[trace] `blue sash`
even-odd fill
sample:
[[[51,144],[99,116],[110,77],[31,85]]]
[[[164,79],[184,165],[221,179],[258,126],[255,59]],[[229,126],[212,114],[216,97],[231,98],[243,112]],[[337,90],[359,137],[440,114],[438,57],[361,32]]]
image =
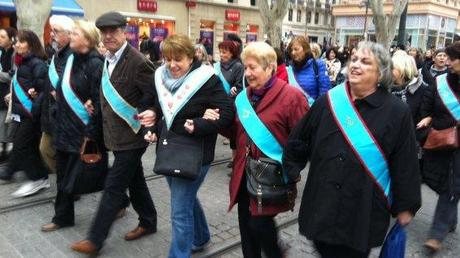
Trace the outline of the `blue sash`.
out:
[[[187,103],[200,88],[215,74],[212,68],[206,65],[202,65],[188,74],[179,88],[172,94],[166,87],[162,78],[163,70],[167,69],[164,64],[155,71],[155,85],[158,97],[163,114],[166,121],[167,129],[169,130],[177,114]]]
[[[65,68],[63,76],[62,86],[62,90],[64,98],[67,103],[76,116],[80,119],[83,124],[86,125],[89,123],[90,116],[84,105],[74,91],[71,86],[70,81],[71,72],[73,64],[74,56],[73,54],[68,57]]]
[[[344,137],[368,173],[374,180],[384,194],[389,205],[391,205],[391,182],[388,164],[383,153],[361,117],[354,107],[347,91],[347,85],[344,83],[328,91],[328,99],[331,111]]]
[[[58,86],[60,78],[59,77],[58,73],[57,73],[54,61],[55,55],[53,55],[49,68],[48,72],[48,76],[52,86],[53,86],[54,90],[56,90]]]
[[[235,100],[235,104],[238,116],[239,119],[246,132],[251,139],[258,148],[268,157],[282,164],[282,160],[283,148],[265,125],[260,119],[257,115],[250,102],[247,96],[247,88],[244,88],[237,96]],[[283,176],[286,183],[288,182],[286,175],[283,172]]]
[[[308,95],[306,91],[304,91],[302,87],[298,83],[293,70],[292,66],[287,66],[286,68],[288,76],[288,79],[289,85],[293,86],[301,91],[307,99],[308,103],[307,104],[311,107],[313,104],[315,100]]]
[[[222,70],[221,72],[220,62],[218,62],[214,64],[214,65],[215,74],[218,76],[222,83],[224,89],[228,96],[230,93],[231,87],[229,83],[225,78],[223,75]]]
[[[454,92],[452,90],[448,83],[447,78],[447,74],[443,74],[436,77],[437,85],[437,90],[442,101],[445,106],[449,111],[454,118],[458,121],[460,121],[460,104],[458,99]]]
[[[33,103],[31,98],[29,97],[27,92],[21,87],[17,79],[17,72],[16,72],[12,79],[13,88],[13,92],[19,101],[19,104],[28,112],[31,117],[32,115],[32,107]]]
[[[141,123],[137,119],[137,115],[138,113],[136,108],[132,106],[127,102],[119,94],[111,82],[110,79],[107,68],[107,58],[104,63],[104,67],[103,72],[101,83],[102,91],[104,97],[107,101],[111,107],[113,111],[129,125],[133,131],[133,132],[137,134],[141,128]]]

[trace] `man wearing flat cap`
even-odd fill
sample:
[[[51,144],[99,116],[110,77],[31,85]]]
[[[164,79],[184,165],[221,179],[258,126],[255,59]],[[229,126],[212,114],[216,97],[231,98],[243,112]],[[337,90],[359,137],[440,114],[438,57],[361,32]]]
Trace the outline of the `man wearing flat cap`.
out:
[[[152,120],[145,122],[146,113],[150,118],[156,114],[149,104],[154,102],[154,94],[153,81],[154,71],[152,63],[145,58],[142,54],[127,43],[125,30],[126,24],[126,18],[118,12],[109,12],[99,17],[96,21],[96,26],[100,29],[103,42],[108,51],[106,57],[101,84],[101,106],[103,121],[103,129],[105,146],[114,153],[114,163],[107,176],[105,187],[96,216],[89,231],[87,239],[75,243],[70,247],[75,251],[91,254],[96,253],[101,249],[119,210],[123,208],[126,202],[125,191],[129,189],[130,200],[134,209],[139,214],[139,224],[134,230],[125,235],[125,240],[134,240],[146,235],[155,233],[157,229],[157,215],[155,207],[145,181],[141,159],[148,145],[144,138],[146,127],[153,126]]]

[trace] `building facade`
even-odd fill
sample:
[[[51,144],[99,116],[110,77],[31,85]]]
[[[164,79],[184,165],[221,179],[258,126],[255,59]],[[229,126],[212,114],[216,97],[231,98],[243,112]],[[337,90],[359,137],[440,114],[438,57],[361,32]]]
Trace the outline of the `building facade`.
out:
[[[103,13],[109,10],[119,10],[127,17],[127,21],[130,43],[133,45],[139,44],[139,36],[147,36],[154,40],[160,40],[167,36],[175,33],[179,33],[189,35],[191,39],[197,42],[204,42],[209,45],[214,58],[218,58],[217,44],[222,41],[230,34],[236,34],[242,39],[244,43],[259,40],[263,40],[262,21],[255,0],[199,0],[195,1],[177,0],[102,0],[96,1],[92,0],[77,0],[85,12],[85,17],[90,20],[94,20]],[[145,3],[146,6],[155,7],[145,11],[139,2]]]
[[[317,42],[323,44],[329,44],[333,36],[334,30],[334,25],[333,27],[334,20],[332,16],[331,5],[329,0],[290,0],[286,16],[284,17],[282,29],[285,38],[289,38],[296,35],[308,35],[310,42]]]
[[[460,0],[409,0],[406,22],[406,31],[407,45],[417,47],[422,49],[443,47],[453,42],[456,35],[459,22],[458,17],[460,9]],[[365,22],[365,6],[366,1],[358,0],[337,0],[336,4],[333,3],[333,15],[335,18],[335,28],[336,42],[341,45],[354,45],[363,38],[366,24],[368,34],[371,41],[375,36],[375,27],[373,21],[371,8],[368,9],[367,24]],[[392,10],[392,1],[384,1],[384,9],[387,14]]]

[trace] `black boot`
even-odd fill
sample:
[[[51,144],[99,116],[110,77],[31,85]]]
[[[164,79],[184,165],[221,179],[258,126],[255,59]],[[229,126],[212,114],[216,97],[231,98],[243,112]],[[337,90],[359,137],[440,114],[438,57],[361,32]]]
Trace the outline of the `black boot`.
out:
[[[13,171],[7,166],[4,166],[0,167],[0,180],[8,181],[12,180],[13,175]]]

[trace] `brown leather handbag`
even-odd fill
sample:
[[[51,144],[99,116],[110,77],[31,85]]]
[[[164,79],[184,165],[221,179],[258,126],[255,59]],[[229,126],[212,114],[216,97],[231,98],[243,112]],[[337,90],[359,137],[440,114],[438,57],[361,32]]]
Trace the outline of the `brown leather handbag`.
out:
[[[102,155],[96,142],[92,141],[89,139],[85,137],[80,151],[80,157],[83,162],[89,164],[93,164],[98,162],[102,159]]]
[[[423,149],[428,150],[445,150],[454,149],[459,147],[458,138],[458,130],[457,126],[456,126],[441,130],[437,130],[433,128],[431,128],[428,134],[425,144],[423,145]]]

